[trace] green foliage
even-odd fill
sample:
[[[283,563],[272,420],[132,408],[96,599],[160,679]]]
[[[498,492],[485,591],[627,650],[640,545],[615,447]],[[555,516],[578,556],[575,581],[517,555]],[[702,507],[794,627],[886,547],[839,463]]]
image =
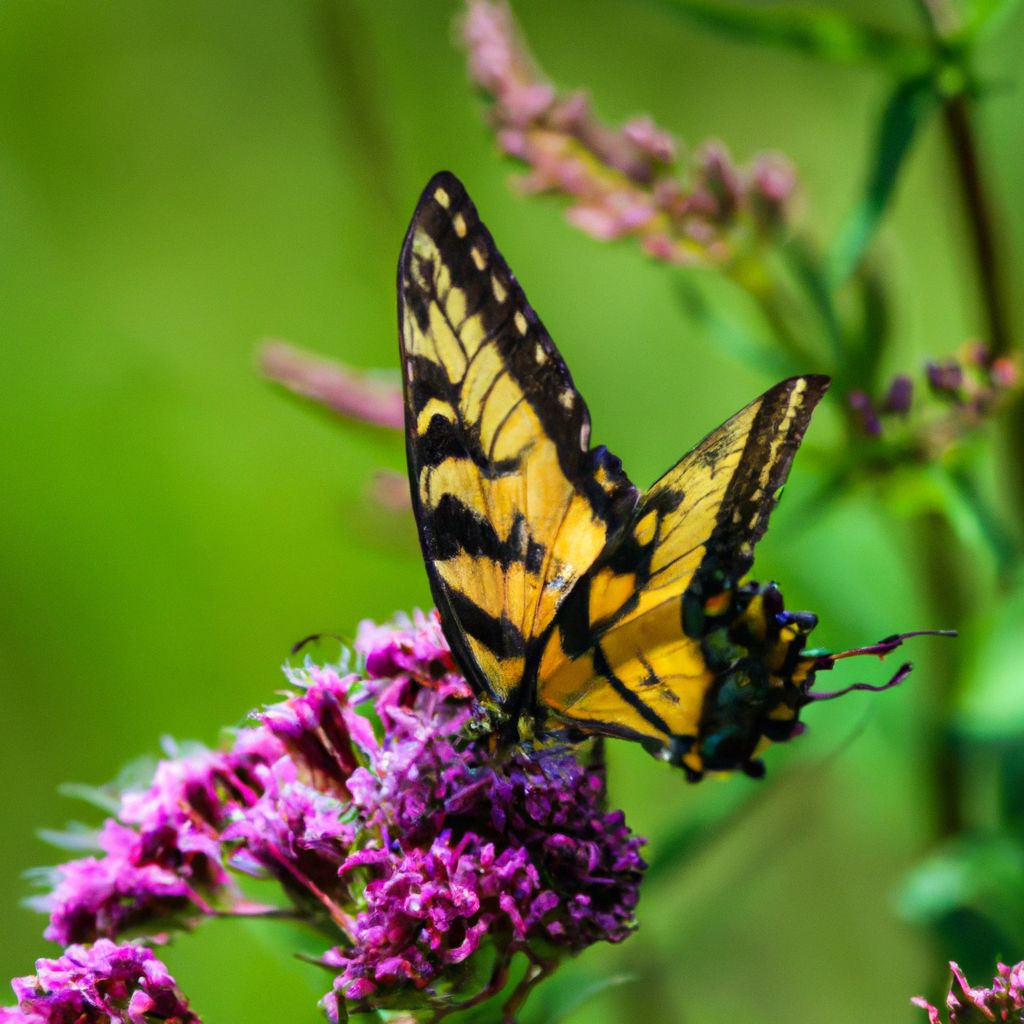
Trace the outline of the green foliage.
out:
[[[915,137],[939,105],[931,76],[906,79],[899,84],[885,105],[872,149],[871,164],[863,195],[841,230],[830,259],[829,275],[833,286],[841,285],[860,265],[893,196],[905,160],[910,153]]]
[[[929,51],[921,43],[873,26],[846,14],[830,9],[777,5],[768,7],[742,6],[710,0],[662,0],[672,9],[693,22],[725,36],[747,44],[779,47],[805,56],[832,63],[877,66],[902,74],[918,74],[929,62]]]

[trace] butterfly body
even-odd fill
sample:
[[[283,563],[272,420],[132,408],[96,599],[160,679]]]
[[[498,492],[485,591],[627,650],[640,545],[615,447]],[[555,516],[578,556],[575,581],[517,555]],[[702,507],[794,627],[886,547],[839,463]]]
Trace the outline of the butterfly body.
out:
[[[758,750],[766,740],[784,739],[796,730],[816,662],[802,651],[815,617],[786,611],[776,587],[742,582],[815,405],[828,387],[828,378],[806,375],[781,382],[716,429],[644,493],[631,484],[618,459],[603,447],[589,448],[590,417],[568,369],[456,177],[442,172],[428,184],[414,214],[398,265],[399,327],[406,409],[406,437],[412,499],[433,596],[455,659],[508,742],[534,737],[618,736],[637,741],[697,779],[705,769],[740,768],[759,775]]]

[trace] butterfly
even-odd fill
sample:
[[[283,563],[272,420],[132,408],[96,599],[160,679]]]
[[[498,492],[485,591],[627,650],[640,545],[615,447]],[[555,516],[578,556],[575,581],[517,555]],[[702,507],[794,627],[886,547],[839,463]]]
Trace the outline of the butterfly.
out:
[[[514,741],[612,736],[634,740],[698,780],[706,770],[764,771],[757,755],[767,742],[796,734],[815,673],[851,653],[888,653],[903,637],[836,656],[804,649],[815,615],[787,611],[776,585],[743,582],[812,414],[831,382],[823,375],[798,376],[779,382],[710,433],[645,492],[631,484],[618,459],[602,446],[590,447],[590,414],[563,360],[456,176],[442,171],[427,184],[413,215],[398,263],[398,311],[411,497],[431,590],[453,657],[502,733]],[[885,686],[894,685],[911,669],[907,664]]]

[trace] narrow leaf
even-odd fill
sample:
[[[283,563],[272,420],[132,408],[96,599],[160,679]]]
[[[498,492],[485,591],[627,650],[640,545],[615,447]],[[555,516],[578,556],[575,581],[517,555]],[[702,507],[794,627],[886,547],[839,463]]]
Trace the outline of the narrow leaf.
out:
[[[38,830],[37,835],[43,842],[60,849],[78,851],[99,851],[98,831],[95,827],[72,821],[65,830],[42,829]]]
[[[858,267],[893,196],[901,169],[919,130],[938,105],[931,77],[920,77],[901,82],[884,109],[877,133],[872,164],[863,196],[841,230],[830,259],[829,278],[834,287],[842,284]]]
[[[803,368],[789,358],[767,339],[756,335],[738,324],[726,318],[697,286],[683,278],[678,289],[678,295],[686,313],[702,326],[721,347],[740,363],[757,368],[771,377],[793,375]]]
[[[836,64],[881,65],[904,76],[922,74],[933,60],[924,44],[877,27],[865,24],[847,15],[829,10],[776,6],[766,9],[723,4],[715,0],[662,0],[668,7],[694,23],[740,42],[775,46]]]
[[[612,975],[595,981],[577,990],[569,1001],[557,1011],[555,1015],[547,1019],[547,1024],[560,1024],[571,1017],[579,1009],[605,991],[637,980],[637,975],[624,973]]]

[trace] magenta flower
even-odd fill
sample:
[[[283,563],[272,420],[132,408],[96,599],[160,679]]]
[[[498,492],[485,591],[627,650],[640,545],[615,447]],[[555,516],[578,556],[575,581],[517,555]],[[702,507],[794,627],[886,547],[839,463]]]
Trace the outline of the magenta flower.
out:
[[[1019,1022],[1024,1014],[1024,962],[1011,966],[999,963],[991,988],[971,988],[956,962],[949,962],[954,980],[946,1000],[949,1024],[990,1024],[994,1022]],[[916,997],[911,1001],[928,1012],[929,1024],[942,1024],[943,1019],[939,1009],[926,1001],[923,997]]]
[[[0,1008],[0,1024],[146,1024],[157,1020],[172,1024],[200,1024],[199,1018],[192,1013],[166,968],[150,949],[134,944],[118,945],[102,938],[90,947],[73,945],[60,958],[37,960],[35,975],[15,979],[12,984],[18,1003],[16,1007]]]
[[[64,943],[94,941],[93,947],[73,946],[66,955],[92,971],[126,929],[157,935],[211,915],[287,914],[307,922],[324,937],[323,963],[338,975],[323,1005],[333,1020],[345,1019],[345,1006],[430,1007],[439,1012],[458,1001],[480,1002],[501,990],[513,957],[523,954],[538,965],[537,980],[561,959],[597,941],[619,941],[631,933],[643,869],[639,839],[630,833],[621,814],[604,811],[602,777],[580,766],[569,749],[496,756],[467,682],[457,671],[435,615],[417,614],[388,626],[362,623],[355,649],[365,668],[357,673],[311,663],[288,671],[292,694],[253,715],[253,725],[237,732],[228,750],[193,749],[161,761],[148,788],[122,794],[118,812],[98,831],[96,855],[67,862],[52,871],[52,891],[37,903],[51,915],[46,936]],[[245,898],[235,880],[239,872],[273,885],[272,897],[259,905]],[[138,1022],[144,995],[119,990],[126,1016],[110,1018]],[[57,1020],[58,1016],[26,1017],[25,1001],[11,1021]],[[133,956],[152,956],[138,947],[124,947]],[[89,1014],[58,1019],[85,1023]]]

